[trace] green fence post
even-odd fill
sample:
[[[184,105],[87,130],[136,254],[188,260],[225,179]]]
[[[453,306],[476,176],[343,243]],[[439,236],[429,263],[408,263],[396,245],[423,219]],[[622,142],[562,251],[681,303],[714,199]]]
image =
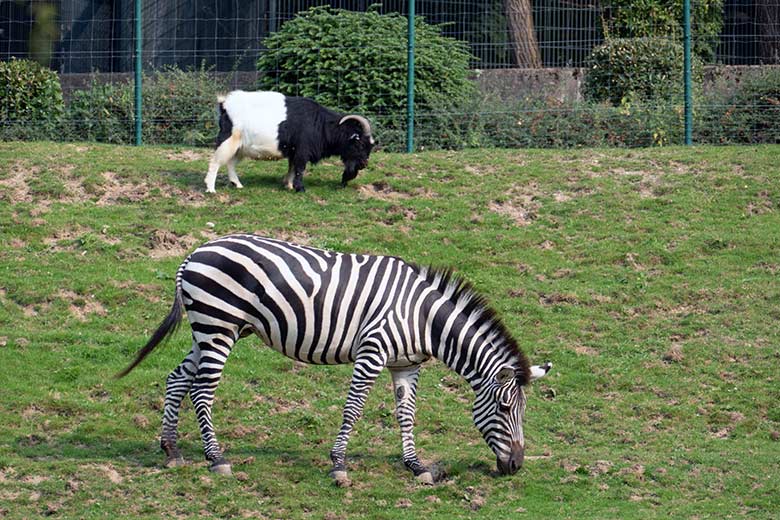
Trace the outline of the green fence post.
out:
[[[685,145],[692,145],[692,82],[691,59],[691,32],[690,9],[690,0],[684,0],[683,4],[684,16],[684,89],[685,133]]]
[[[141,72],[142,62],[141,58],[142,48],[141,0],[135,0],[135,77],[134,81],[135,103],[135,142],[136,146],[140,146],[142,142],[142,70]]]
[[[415,28],[414,24],[415,12],[415,4],[414,0],[409,0],[408,7],[408,36],[407,81],[407,153],[412,153],[414,149],[413,135],[414,131],[414,74],[415,58],[414,54],[415,42]]]

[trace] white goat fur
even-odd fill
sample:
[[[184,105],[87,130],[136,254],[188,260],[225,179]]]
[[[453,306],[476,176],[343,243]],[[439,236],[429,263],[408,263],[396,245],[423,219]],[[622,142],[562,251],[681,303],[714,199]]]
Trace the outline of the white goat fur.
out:
[[[256,159],[281,159],[282,154],[279,148],[278,132],[279,124],[287,119],[287,112],[284,95],[276,92],[249,92],[237,90],[219,99],[232,123],[232,135],[218,146],[211,159],[205,180],[207,192],[214,193],[216,177],[220,167],[226,165],[228,170],[229,179],[238,189],[243,187],[238,178],[235,167],[239,159],[246,157]]]

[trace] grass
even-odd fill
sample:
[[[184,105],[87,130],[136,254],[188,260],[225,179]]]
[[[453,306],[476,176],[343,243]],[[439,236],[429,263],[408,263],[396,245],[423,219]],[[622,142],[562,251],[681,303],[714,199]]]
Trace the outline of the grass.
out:
[[[778,384],[780,299],[780,175],[777,168],[780,147],[538,151],[478,150],[407,155],[376,153],[369,168],[345,189],[339,189],[340,169],[334,161],[313,168],[304,195],[281,190],[283,163],[241,163],[242,191],[232,189],[221,174],[216,197],[202,194],[207,151],[169,148],[129,148],[92,144],[0,143],[0,516],[5,518],[185,517],[336,518],[686,518],[773,517],[780,508],[780,388]],[[164,470],[157,442],[165,377],[189,350],[187,326],[127,377],[117,382],[110,377],[127,363],[170,308],[175,270],[188,251],[207,239],[234,231],[253,231],[341,251],[393,254],[414,262],[454,267],[484,293],[534,362],[553,361],[554,371],[531,389],[525,424],[528,461],[515,477],[496,477],[493,457],[471,422],[471,389],[440,363],[426,364],[421,375],[416,435],[422,459],[436,466],[439,480],[434,487],[418,486],[400,462],[400,438],[394,418],[390,377],[379,378],[347,451],[353,487],[343,490],[330,483],[328,454],[339,425],[351,368],[299,366],[248,338],[239,343],[228,362],[215,406],[216,430],[234,465],[235,478],[223,478],[207,472],[191,405],[182,410],[181,445],[192,466]]]

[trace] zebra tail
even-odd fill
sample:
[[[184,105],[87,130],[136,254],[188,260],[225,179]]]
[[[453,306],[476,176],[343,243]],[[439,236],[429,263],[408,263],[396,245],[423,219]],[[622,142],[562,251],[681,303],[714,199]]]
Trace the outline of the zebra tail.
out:
[[[183,271],[189,260],[189,256],[178,270],[176,277],[176,288],[174,301],[169,313],[153,334],[144,347],[137,352],[134,360],[124,369],[115,375],[113,379],[119,379],[125,376],[130,372],[149,354],[160,344],[175,332],[181,322],[183,310],[183,303],[181,293],[181,276]]]

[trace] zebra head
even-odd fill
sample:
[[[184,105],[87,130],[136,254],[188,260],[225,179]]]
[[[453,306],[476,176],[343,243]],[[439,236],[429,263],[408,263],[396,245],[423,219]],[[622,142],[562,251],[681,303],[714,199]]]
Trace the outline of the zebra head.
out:
[[[504,366],[498,370],[497,374],[478,390],[473,410],[474,423],[496,456],[498,469],[501,474],[508,475],[516,473],[523,464],[525,445],[523,430],[523,422],[526,406],[526,398],[525,389],[518,377],[517,369],[511,366]],[[533,381],[547,374],[553,364],[548,362],[541,366],[537,365],[532,366],[529,381]]]

